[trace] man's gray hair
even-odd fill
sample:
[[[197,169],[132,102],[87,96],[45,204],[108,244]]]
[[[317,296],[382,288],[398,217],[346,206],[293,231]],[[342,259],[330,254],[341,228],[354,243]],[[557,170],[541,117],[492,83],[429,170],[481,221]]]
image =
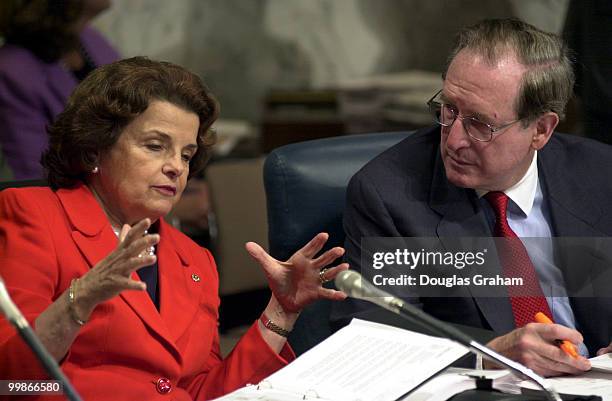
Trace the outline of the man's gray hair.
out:
[[[523,76],[515,107],[518,117],[524,120],[525,125],[533,121],[540,115],[547,112],[554,112],[563,120],[565,113],[565,108],[572,94],[575,79],[570,58],[570,51],[557,35],[543,31],[518,19],[488,19],[463,29],[457,35],[454,47],[448,59],[443,77],[445,77],[449,66],[454,58],[460,51],[465,49],[475,52],[492,64],[509,55],[513,56],[528,69]]]

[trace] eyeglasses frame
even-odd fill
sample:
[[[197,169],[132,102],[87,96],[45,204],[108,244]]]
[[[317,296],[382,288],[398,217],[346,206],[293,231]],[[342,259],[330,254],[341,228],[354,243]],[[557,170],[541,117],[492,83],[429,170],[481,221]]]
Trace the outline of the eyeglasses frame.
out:
[[[502,130],[524,119],[520,118],[501,125],[499,126],[495,126],[484,122],[475,117],[471,116],[462,116],[457,113],[453,121],[449,124],[444,124],[436,119],[437,123],[444,127],[449,127],[453,125],[457,119],[460,119],[463,126],[465,130],[469,137],[477,141],[482,142],[491,142],[493,139],[493,134],[497,133]],[[484,125],[488,127],[490,131],[489,139],[483,139],[473,136],[463,122],[463,121],[467,119],[472,120]],[[433,103],[439,104],[442,108],[447,103],[443,103],[433,100],[443,91],[441,89],[433,95],[426,103],[430,110]]]

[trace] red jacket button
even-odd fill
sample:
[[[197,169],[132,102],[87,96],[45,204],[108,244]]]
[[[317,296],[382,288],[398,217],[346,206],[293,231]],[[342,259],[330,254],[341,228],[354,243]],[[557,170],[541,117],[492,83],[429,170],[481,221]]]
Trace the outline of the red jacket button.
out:
[[[172,388],[172,385],[169,379],[165,378],[159,378],[156,383],[156,385],[157,391],[161,394],[166,394],[170,392]]]

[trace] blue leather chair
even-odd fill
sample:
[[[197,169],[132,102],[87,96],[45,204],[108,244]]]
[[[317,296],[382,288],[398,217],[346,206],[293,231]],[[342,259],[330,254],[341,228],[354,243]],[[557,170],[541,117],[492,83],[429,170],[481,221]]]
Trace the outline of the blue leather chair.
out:
[[[269,229],[268,234],[271,255],[280,260],[285,260],[305,244],[318,232],[328,232],[330,237],[325,249],[343,245],[345,236],[342,225],[342,216],[345,204],[345,191],[350,178],[364,165],[375,156],[408,136],[412,132],[395,132],[341,136],[291,144],[275,149],[266,159],[264,167],[264,181],[266,193]],[[331,305],[329,301],[321,301],[305,309],[302,313],[289,340],[298,356],[333,333],[328,318]]]

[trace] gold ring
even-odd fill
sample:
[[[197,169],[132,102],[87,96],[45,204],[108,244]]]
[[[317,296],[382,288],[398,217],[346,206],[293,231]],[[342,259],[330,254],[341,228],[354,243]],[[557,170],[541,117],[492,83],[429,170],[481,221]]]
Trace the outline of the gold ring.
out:
[[[325,278],[325,275],[329,269],[325,268],[323,269],[321,269],[319,273],[319,279],[322,285],[323,284],[332,280]]]

